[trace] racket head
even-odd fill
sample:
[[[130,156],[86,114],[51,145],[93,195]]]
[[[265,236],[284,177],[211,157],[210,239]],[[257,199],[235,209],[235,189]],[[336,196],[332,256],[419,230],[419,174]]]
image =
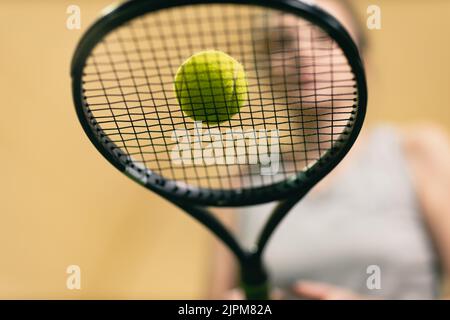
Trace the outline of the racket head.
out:
[[[234,0],[229,1],[213,0],[172,0],[156,1],[134,0],[108,9],[86,32],[77,46],[71,65],[72,87],[73,97],[78,118],[84,130],[93,144],[104,157],[119,170],[145,187],[174,202],[187,202],[200,205],[217,206],[238,206],[258,204],[291,197],[310,189],[336,166],[350,150],[360,131],[365,117],[367,101],[367,89],[364,68],[358,49],[347,31],[334,17],[317,7],[306,4],[300,1],[284,0]],[[178,8],[206,8],[216,6],[226,5],[239,7],[250,6],[297,18],[321,29],[337,46],[346,60],[353,78],[354,95],[352,109],[343,130],[336,139],[332,140],[329,148],[301,170],[288,175],[276,182],[255,186],[250,184],[242,187],[213,188],[200,184],[189,183],[168,177],[154,168],[149,168],[144,161],[136,161],[125,148],[116,141],[106,132],[87,97],[86,78],[86,67],[93,55],[94,50],[104,42],[107,37],[136,19],[150,17],[155,14]],[[172,80],[176,69],[172,68]],[[204,49],[211,49],[207,44]]]

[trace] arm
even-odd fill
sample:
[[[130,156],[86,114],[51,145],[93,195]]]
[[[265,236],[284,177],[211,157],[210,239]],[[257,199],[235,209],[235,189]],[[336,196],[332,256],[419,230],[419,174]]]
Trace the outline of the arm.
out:
[[[403,144],[423,213],[431,233],[443,265],[443,270],[447,278],[450,274],[450,146],[447,134],[443,131],[435,127],[430,126],[406,131],[403,137]]]

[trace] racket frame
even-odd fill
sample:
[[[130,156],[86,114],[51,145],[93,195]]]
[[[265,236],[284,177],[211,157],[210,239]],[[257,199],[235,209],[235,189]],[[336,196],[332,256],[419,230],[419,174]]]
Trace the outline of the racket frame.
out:
[[[84,34],[75,51],[71,66],[73,100],[78,118],[86,134],[100,153],[119,170],[148,189],[158,194],[183,210],[201,223],[216,235],[235,254],[240,266],[242,286],[248,299],[268,299],[268,277],[262,260],[264,249],[273,232],[292,207],[319,181],[325,176],[341,161],[351,148],[360,132],[365,117],[367,101],[367,88],[364,67],[357,47],[346,29],[332,16],[318,7],[297,0],[154,0],[131,0],[115,6],[110,6],[104,14]],[[358,92],[357,111],[353,116],[353,124],[346,133],[347,137],[339,148],[334,146],[305,172],[298,173],[294,178],[268,186],[263,186],[252,189],[244,189],[220,190],[194,187],[189,185],[181,186],[174,181],[168,180],[154,172],[136,165],[104,133],[88,114],[86,100],[84,96],[82,79],[85,63],[95,46],[110,32],[136,17],[153,12],[174,7],[198,4],[224,4],[253,5],[265,7],[296,15],[317,25],[329,34],[342,49],[355,76],[356,90]],[[266,224],[259,234],[254,251],[244,251],[235,238],[207,208],[208,206],[223,207],[237,207],[265,203],[274,201],[279,202],[271,214]]]

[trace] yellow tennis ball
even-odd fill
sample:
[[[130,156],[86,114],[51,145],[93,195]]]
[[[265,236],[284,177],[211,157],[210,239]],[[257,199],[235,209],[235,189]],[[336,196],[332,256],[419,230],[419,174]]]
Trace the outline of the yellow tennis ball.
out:
[[[245,72],[243,67],[240,63],[230,56],[220,51],[210,50],[197,53],[186,60],[179,68],[175,77],[175,92],[179,103],[183,112],[196,121],[204,121],[209,124],[216,124],[228,120],[234,115],[239,112],[247,99],[248,86]]]

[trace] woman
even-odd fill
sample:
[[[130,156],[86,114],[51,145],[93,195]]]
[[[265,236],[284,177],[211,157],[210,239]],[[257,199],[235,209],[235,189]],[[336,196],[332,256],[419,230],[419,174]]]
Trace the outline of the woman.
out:
[[[265,260],[275,286],[281,288],[282,296],[317,299],[347,299],[371,297],[405,299],[431,299],[442,296],[442,276],[450,273],[450,147],[445,133],[431,125],[402,129],[386,126],[377,127],[363,133],[349,154],[337,168],[314,188],[307,197],[297,204],[277,229],[266,250]],[[243,243],[250,246],[265,219],[273,204],[243,208],[236,217],[228,212],[220,213],[225,221],[236,230]],[[236,286],[236,275],[233,257],[222,246],[218,245],[212,282],[211,296],[215,298],[224,297],[230,289]],[[363,51],[364,39],[362,30],[352,13],[351,7],[342,1],[316,1],[319,5],[336,17],[348,30]],[[285,42],[296,41],[286,33]],[[235,290],[230,297],[241,297]],[[374,283],[369,283],[373,277],[378,277]]]

